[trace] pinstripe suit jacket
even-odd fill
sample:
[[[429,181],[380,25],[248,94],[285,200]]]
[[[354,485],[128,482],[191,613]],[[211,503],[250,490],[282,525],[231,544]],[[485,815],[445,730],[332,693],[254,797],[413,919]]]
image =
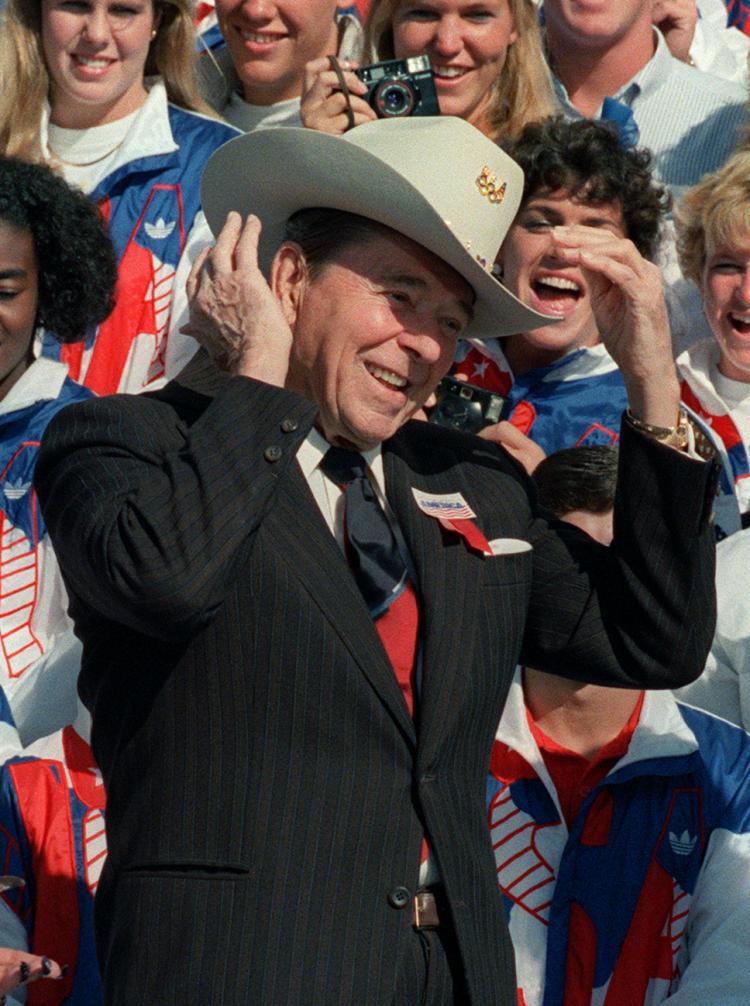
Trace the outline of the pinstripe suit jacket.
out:
[[[71,595],[71,610],[85,647],[80,689],[94,716],[93,745],[108,788],[109,858],[97,897],[98,942],[109,1005],[390,1004],[399,964],[411,935],[409,913],[390,905],[389,891],[416,886],[423,830],[428,831],[450,902],[472,1004],[515,1004],[512,955],[496,885],[484,809],[484,786],[493,736],[518,654],[535,666],[609,683],[677,686],[700,673],[713,626],[713,547],[707,517],[714,471],[626,430],[623,435],[618,547],[606,551],[535,516],[529,483],[515,462],[486,442],[414,422],[383,446],[387,490],[415,563],[423,611],[424,681],[417,719],[411,721],[384,651],[356,586],[293,458],[314,419],[314,407],[296,395],[243,378],[224,378],[199,357],[178,380],[152,396],[102,398],[67,410],[50,426],[37,467],[38,492]],[[410,488],[464,494],[487,538],[526,538],[531,552],[484,559],[416,508]]]

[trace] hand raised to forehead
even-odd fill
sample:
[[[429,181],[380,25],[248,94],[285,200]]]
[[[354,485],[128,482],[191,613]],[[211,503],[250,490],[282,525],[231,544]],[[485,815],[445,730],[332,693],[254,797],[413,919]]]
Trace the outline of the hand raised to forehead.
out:
[[[261,228],[259,219],[251,214],[244,223],[238,213],[230,212],[213,248],[204,249],[193,265],[186,286],[190,309],[190,322],[181,330],[202,345],[221,369],[231,374],[251,377],[282,387],[286,378],[292,338],[291,330],[277,301],[258,265],[258,244]]]
[[[589,288],[591,305],[602,341],[622,372],[631,402],[631,408],[641,399],[643,389],[648,389],[647,398],[657,400],[660,387],[665,421],[661,425],[654,417],[650,421],[658,425],[670,426],[674,423],[679,395],[673,359],[670,331],[660,268],[642,257],[633,242],[604,229],[577,225],[568,227],[554,227],[552,234],[556,254],[566,263],[581,268]]]

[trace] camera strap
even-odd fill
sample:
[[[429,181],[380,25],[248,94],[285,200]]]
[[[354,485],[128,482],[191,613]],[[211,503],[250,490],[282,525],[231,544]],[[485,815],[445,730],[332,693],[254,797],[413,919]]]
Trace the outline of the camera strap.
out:
[[[355,125],[354,115],[351,106],[350,92],[345,77],[338,60],[335,55],[329,55],[328,59],[330,67],[335,73],[338,80],[339,88],[343,94],[346,102],[346,112],[348,124],[347,128],[352,129]]]

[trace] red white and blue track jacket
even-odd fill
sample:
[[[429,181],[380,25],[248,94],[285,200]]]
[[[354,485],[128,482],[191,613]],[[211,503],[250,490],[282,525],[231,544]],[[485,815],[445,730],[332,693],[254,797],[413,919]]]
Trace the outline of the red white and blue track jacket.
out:
[[[715,446],[722,466],[719,495],[714,505],[714,514],[717,538],[721,539],[741,528],[741,515],[750,509],[750,445],[745,444],[728,407],[715,390],[712,373],[719,361],[719,348],[714,338],[694,343],[678,357],[676,363],[681,382],[681,399]]]
[[[748,1006],[750,987],[747,966],[747,936],[750,925],[750,738],[744,731],[712,715],[678,703],[669,692],[648,692],[627,752],[585,800],[568,830],[550,777],[528,725],[521,681],[516,675],[496,736],[488,782],[488,818],[498,877],[516,953],[520,1001],[527,1006],[693,1006]]]
[[[228,125],[169,104],[163,83],[154,82],[118,153],[115,166],[90,194],[107,221],[119,263],[115,308],[108,318],[83,342],[61,346],[50,334],[44,339],[43,354],[67,363],[71,377],[100,394],[141,391],[148,383],[173,377],[196,350],[196,342],[178,331],[187,320],[184,286],[191,264],[200,249],[212,239],[200,205],[200,179],[207,160],[216,149],[239,133]],[[43,122],[42,151],[46,149],[46,126]]]
[[[618,442],[621,417],[627,405],[627,398],[621,374],[603,344],[573,351],[551,364],[515,377],[503,352],[500,340],[470,340],[460,341],[452,372],[465,374],[469,383],[491,390],[507,398],[501,415],[538,444],[548,454],[571,446],[614,445]]]
[[[93,899],[106,856],[106,836],[104,828],[105,790],[89,746],[89,716],[82,707],[75,724],[32,745],[0,768],[0,851],[5,872],[23,878],[26,886],[0,894],[0,945],[47,955],[70,967],[63,981],[35,983],[28,987],[26,1003],[31,1006],[101,1006],[102,992],[94,945],[93,920]]]
[[[42,434],[53,417],[68,404],[90,398],[92,392],[68,379],[64,365],[43,357],[32,364],[0,404],[0,685],[8,700],[24,743],[44,735],[50,722],[58,728],[75,716],[75,681],[78,673],[80,648],[72,636],[72,624],[67,614],[68,598],[32,482]]]

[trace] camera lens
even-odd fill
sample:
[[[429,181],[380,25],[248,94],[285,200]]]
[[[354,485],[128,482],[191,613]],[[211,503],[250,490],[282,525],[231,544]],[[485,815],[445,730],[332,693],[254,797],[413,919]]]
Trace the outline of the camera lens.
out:
[[[410,86],[400,81],[388,80],[379,85],[374,96],[374,103],[377,114],[381,117],[391,117],[408,116],[412,112],[415,103],[413,90]]]

